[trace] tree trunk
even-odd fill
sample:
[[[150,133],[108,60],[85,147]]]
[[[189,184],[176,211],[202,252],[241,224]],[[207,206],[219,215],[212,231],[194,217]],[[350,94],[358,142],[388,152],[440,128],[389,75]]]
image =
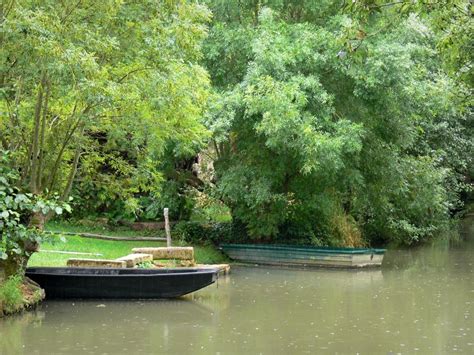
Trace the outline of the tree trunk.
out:
[[[0,270],[3,270],[4,276],[6,280],[9,276],[20,275],[24,275],[28,262],[32,254],[38,250],[39,245],[35,242],[25,241],[22,246],[23,251],[21,254],[11,253],[7,253],[7,260],[0,260]]]
[[[5,260],[1,260],[0,263],[0,270],[3,270],[4,278],[7,279],[11,276],[17,275],[21,274],[21,266],[22,264],[17,256],[14,257],[10,255],[7,256],[9,257]]]
[[[71,191],[77,170],[82,150],[79,146],[76,150],[73,162],[66,186],[61,197],[61,201],[67,201],[68,198]]]
[[[31,228],[35,228],[41,231],[43,231],[45,222],[46,222],[46,217],[43,213],[39,212],[36,212],[31,215],[28,227]]]
[[[254,25],[256,28],[259,24],[259,20],[258,18],[261,6],[260,1],[261,0],[254,0]]]
[[[37,183],[37,177],[39,170],[39,142],[40,134],[41,114],[43,103],[43,94],[45,83],[46,77],[44,73],[43,75],[38,90],[37,102],[35,106],[34,121],[34,127],[32,144],[31,155],[31,165],[30,188],[30,192],[35,194],[39,193]]]

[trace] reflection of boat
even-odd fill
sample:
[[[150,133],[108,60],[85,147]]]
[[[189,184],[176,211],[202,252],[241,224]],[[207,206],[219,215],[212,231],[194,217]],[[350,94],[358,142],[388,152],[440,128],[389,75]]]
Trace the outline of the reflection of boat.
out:
[[[150,299],[178,297],[198,290],[215,282],[217,278],[217,270],[213,269],[130,269],[96,268],[72,268],[50,267],[27,268],[26,276],[39,283],[41,287],[45,289],[47,298],[91,298],[114,299]]]
[[[235,260],[260,264],[279,265],[308,266],[318,266],[335,267],[354,268],[376,266],[380,266],[386,249],[358,248],[327,248],[302,246],[268,245],[223,244],[222,243],[221,248],[231,258]]]

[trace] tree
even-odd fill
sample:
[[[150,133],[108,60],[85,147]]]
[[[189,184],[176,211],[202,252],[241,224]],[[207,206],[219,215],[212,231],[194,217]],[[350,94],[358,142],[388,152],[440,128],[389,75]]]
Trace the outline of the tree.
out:
[[[359,245],[369,242],[386,242],[392,240],[407,244],[419,242],[435,235],[448,220],[450,209],[459,196],[455,191],[447,190],[446,183],[453,175],[452,167],[441,162],[446,156],[431,137],[432,128],[442,122],[456,126],[465,113],[465,107],[459,98],[466,89],[437,68],[440,62],[435,48],[436,37],[423,21],[413,16],[401,19],[397,27],[387,27],[383,17],[370,23],[371,37],[358,30],[353,20],[336,12],[322,22],[316,20],[301,22],[288,20],[288,13],[278,14],[268,8],[262,8],[258,19],[248,33],[253,33],[246,44],[241,44],[242,52],[227,53],[224,57],[232,59],[245,72],[235,73],[236,67],[231,68],[231,78],[243,78],[232,86],[219,85],[226,73],[212,71],[222,69],[214,59],[221,53],[225,26],[217,23],[218,33],[212,31],[206,46],[215,48],[206,52],[212,77],[218,80],[218,88],[207,125],[214,133],[216,157],[217,189],[222,199],[231,207],[234,218],[245,223],[249,233],[255,239],[306,242],[335,245]],[[469,145],[469,137],[461,130],[454,129],[446,144],[458,141],[454,149],[458,152]],[[236,34],[239,41],[244,42],[235,27],[229,25],[227,35]],[[461,153],[458,163],[466,164],[466,157]],[[228,21],[224,17],[214,21]]]
[[[431,1],[427,0],[415,1],[406,0],[390,2],[379,0],[359,0],[355,1],[345,2],[343,10],[357,20],[360,29],[369,26],[372,20],[380,15],[389,16],[392,20],[388,22],[388,26],[395,26],[400,20],[414,14],[428,23],[435,32],[435,41],[446,71],[472,88],[473,84],[473,50],[474,42],[472,34],[474,30],[474,22],[472,18],[474,14],[473,2],[469,0],[451,0]]]
[[[122,199],[132,210],[135,205],[134,196],[137,192],[157,190],[161,182],[161,173],[157,167],[167,145],[173,142],[176,154],[189,154],[199,149],[206,136],[206,130],[199,120],[207,98],[209,83],[206,71],[197,63],[201,56],[200,43],[206,35],[206,24],[210,15],[207,8],[196,3],[151,0],[133,1],[64,1],[9,0],[2,3],[0,11],[1,32],[0,81],[0,126],[2,147],[12,153],[11,166],[20,172],[19,186],[26,187],[33,194],[49,197],[58,192],[62,201],[66,201],[77,178],[106,186],[105,198]],[[42,225],[45,216],[38,214],[38,227]]]

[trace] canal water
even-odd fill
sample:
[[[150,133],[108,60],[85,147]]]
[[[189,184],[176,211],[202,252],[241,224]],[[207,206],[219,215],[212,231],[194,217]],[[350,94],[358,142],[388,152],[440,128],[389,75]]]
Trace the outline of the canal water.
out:
[[[445,243],[413,250],[395,250],[387,253],[382,269],[369,271],[307,270],[261,267],[233,267],[231,275],[220,278],[218,283],[183,299],[158,301],[47,301],[35,311],[0,321],[0,354],[244,354],[398,354],[474,354],[474,239],[472,235],[468,241],[454,245]]]

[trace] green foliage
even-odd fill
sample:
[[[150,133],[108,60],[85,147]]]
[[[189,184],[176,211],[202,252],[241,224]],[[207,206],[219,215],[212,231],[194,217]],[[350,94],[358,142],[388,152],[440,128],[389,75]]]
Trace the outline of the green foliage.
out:
[[[173,237],[177,237],[181,242],[199,245],[213,244],[218,245],[221,243],[244,243],[250,241],[246,232],[245,227],[242,223],[234,222],[222,222],[206,223],[191,221],[179,222],[173,229]]]
[[[203,224],[199,222],[179,222],[173,229],[173,235],[177,237],[180,241],[191,243],[197,243],[202,244],[212,242],[209,233],[209,229]]]
[[[145,261],[137,264],[137,268],[141,269],[145,269],[154,268],[155,264],[154,266],[153,262],[149,261]]]
[[[9,276],[3,283],[0,283],[0,311],[3,304],[3,311],[6,313],[10,313],[15,311],[22,306],[23,300],[23,295],[20,288],[23,280],[23,277],[19,275]]]
[[[49,214],[56,215],[62,214],[64,210],[70,212],[70,206],[65,203],[58,202],[58,196],[54,199],[46,199],[40,196],[29,193],[22,193],[14,186],[19,177],[17,172],[9,167],[9,153],[0,150],[0,260],[0,267],[5,265],[13,264],[13,268],[5,267],[7,277],[14,272],[22,272],[21,268],[25,266],[21,264],[23,258],[28,258],[35,251],[36,247],[45,237],[41,229],[41,225],[37,225],[35,218],[41,218]]]
[[[123,210],[126,216],[133,216],[140,207],[137,199],[141,194],[158,194],[163,180],[160,164],[167,147],[173,145],[172,156],[193,155],[205,142],[207,132],[201,121],[202,112],[206,103],[209,87],[208,73],[198,63],[201,57],[200,44],[207,34],[206,24],[211,16],[207,8],[195,2],[143,0],[131,2],[114,0],[69,2],[17,0],[7,1],[0,12],[2,26],[0,62],[0,129],[2,133],[1,145],[12,152],[13,165],[22,172],[20,184],[34,193],[49,195],[58,193],[64,201],[72,192],[78,201],[77,206],[89,208]],[[110,201],[120,201],[116,206]],[[77,180],[81,184],[74,189]]]
[[[472,49],[474,42],[472,34],[474,30],[474,23],[472,19],[474,11],[471,1],[467,0],[411,1],[409,0],[389,2],[380,0],[345,1],[344,11],[360,21],[360,28],[370,28],[370,23],[380,16],[384,16],[390,19],[386,25],[391,26],[396,26],[402,18],[415,14],[424,20],[435,32],[436,47],[441,55],[442,62],[448,73],[472,87],[474,83],[472,66],[473,58],[473,53]]]
[[[232,218],[228,207],[220,201],[205,193],[198,193],[195,198],[196,202],[190,220],[204,223],[209,222],[230,222]]]
[[[361,245],[393,241],[411,245],[428,239],[444,228],[450,215],[462,208],[461,195],[470,189],[468,181],[474,154],[472,114],[472,2],[465,0],[384,2],[375,0],[345,2],[300,0],[233,1],[205,0],[213,14],[208,37],[209,9],[197,2],[142,0],[132,2],[115,0],[67,2],[22,0],[7,0],[0,10],[2,29],[0,40],[0,145],[12,153],[8,165],[20,174],[0,180],[5,196],[0,222],[22,235],[16,239],[36,243],[37,234],[28,230],[23,215],[61,213],[63,206],[52,201],[75,197],[76,218],[91,214],[105,216],[113,220],[160,219],[164,207],[170,208],[171,219],[197,219],[213,221],[223,205],[230,207],[233,223],[179,226],[183,238],[197,241],[238,240],[325,245]],[[193,157],[203,148],[215,154],[215,174],[207,186],[195,175]],[[200,193],[208,186],[217,205],[201,206]],[[19,249],[5,245],[17,237],[2,238],[3,251]]]
[[[396,26],[387,26],[386,18],[374,16],[366,25],[371,34],[361,31],[360,22],[326,8],[330,16],[324,21],[314,19],[306,22],[288,19],[289,9],[277,14],[271,8],[260,8],[258,19],[252,26],[244,25],[234,18],[217,18],[214,32],[207,45],[215,49],[208,51],[211,77],[216,78],[219,91],[213,96],[206,124],[214,133],[216,160],[216,194],[231,208],[234,219],[242,221],[252,240],[284,242],[298,240],[317,245],[362,245],[393,240],[406,245],[426,240],[442,229],[459,200],[460,178],[471,160],[472,137],[462,122],[468,115],[465,99],[468,89],[439,69],[440,60],[436,46],[437,38],[425,22],[414,16],[398,17]],[[235,85],[221,85],[222,69],[214,61],[221,55],[239,64],[229,67],[231,83],[241,78]],[[225,53],[221,43],[235,35],[242,52],[230,46]],[[450,128],[441,139],[441,127]],[[239,31],[247,31],[249,37],[242,36]],[[268,7],[279,8],[272,1]]]

